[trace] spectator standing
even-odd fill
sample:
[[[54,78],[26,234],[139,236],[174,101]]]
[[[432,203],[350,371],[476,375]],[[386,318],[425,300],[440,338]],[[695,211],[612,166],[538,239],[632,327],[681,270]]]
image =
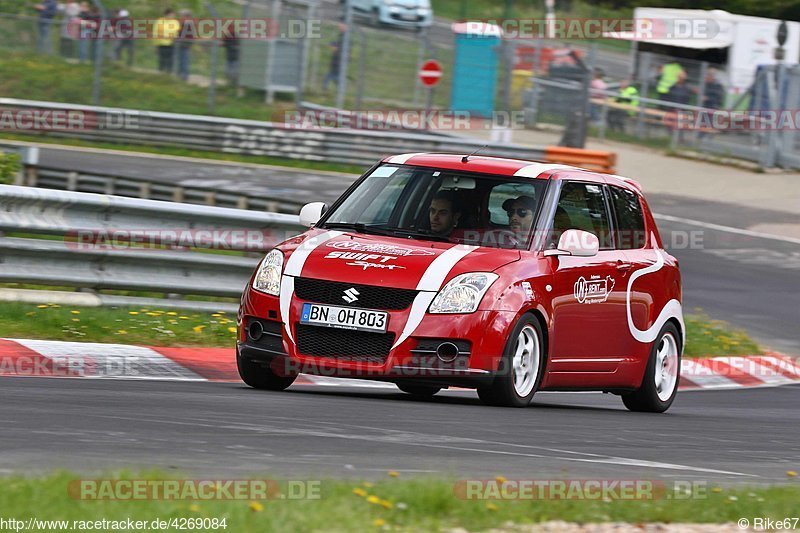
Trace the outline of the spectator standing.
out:
[[[332,81],[338,88],[341,58],[341,52],[343,47],[344,37],[348,27],[343,23],[339,23],[339,30],[340,34],[337,41],[333,41],[330,43],[331,51],[331,57],[328,71],[323,81],[323,91],[327,92],[329,83]]]
[[[114,60],[118,62],[121,58],[124,50],[127,55],[126,65],[132,66],[134,58],[134,45],[132,21],[129,11],[125,9],[120,9],[113,21],[113,25],[115,29],[115,34],[118,39],[117,43],[114,49]]]
[[[659,95],[659,98],[666,99],[672,88],[679,80],[681,76],[686,77],[686,72],[680,64],[676,62],[672,62],[663,65],[660,71],[660,75],[657,83],[656,90]]]
[[[705,90],[703,103],[703,107],[714,109],[720,109],[723,107],[725,98],[725,90],[722,84],[717,80],[715,69],[710,69],[707,73],[705,79]]]
[[[687,75],[683,71],[679,76],[678,80],[671,88],[668,94],[662,100],[666,102],[670,102],[682,105],[688,105],[691,100],[693,92],[686,82]],[[683,111],[679,109],[671,108],[667,108],[666,110],[670,116],[674,116],[677,124],[679,116]],[[682,143],[684,138],[682,129],[678,129],[678,142]],[[679,127],[674,125],[673,129]]]
[[[193,40],[195,38],[194,31],[195,26],[191,16],[191,11],[187,9],[183,9],[179,12],[180,18],[180,28],[178,37],[176,41],[178,66],[178,75],[182,80],[187,81],[189,76],[190,66],[190,53]]]
[[[234,87],[238,85],[240,54],[240,42],[234,27],[224,36],[222,44],[225,50],[225,56],[226,60],[225,69],[225,74],[230,86]]]
[[[634,106],[638,107],[640,101],[639,90],[628,80],[624,80],[620,82],[619,91],[619,95],[613,100],[617,103]],[[636,111],[632,109],[628,110],[613,108],[609,110],[608,119],[609,131],[625,132],[626,114],[631,117],[636,116]]]
[[[601,110],[601,105],[593,102],[596,100],[605,100],[605,93],[607,85],[603,78],[604,72],[600,69],[596,69],[594,72],[594,76],[590,83],[590,89],[589,94],[591,102],[590,109],[590,117],[593,122],[597,122],[600,120]]]
[[[671,102],[676,104],[687,105],[690,103],[692,95],[692,91],[687,84],[686,81],[687,76],[685,72],[681,72],[676,83],[672,85],[669,91],[662,99],[667,102]]]
[[[52,50],[52,43],[50,39],[50,30],[52,26],[54,17],[56,16],[58,9],[58,5],[57,0],[44,0],[40,3],[35,5],[34,8],[38,13],[38,23],[37,50],[41,53],[51,54]]]
[[[158,56],[158,71],[170,73],[173,69],[173,62],[174,46],[175,40],[179,33],[180,28],[180,24],[171,8],[167,8],[162,17],[156,20],[153,30],[153,35]]]
[[[59,51],[62,57],[67,58],[74,58],[76,51],[75,42],[79,32],[81,7],[79,3],[75,0],[71,0],[61,7],[62,17],[60,32],[60,44]]]
[[[96,34],[101,18],[100,10],[94,5],[90,5],[86,2],[81,3],[79,44],[79,58],[80,62],[84,62],[90,58],[93,63],[96,59],[95,54],[97,43]]]

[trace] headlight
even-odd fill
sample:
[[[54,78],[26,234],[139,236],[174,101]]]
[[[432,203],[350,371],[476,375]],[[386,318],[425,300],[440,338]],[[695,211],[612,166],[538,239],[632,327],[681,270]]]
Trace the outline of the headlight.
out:
[[[283,253],[278,250],[272,250],[265,256],[258,269],[252,285],[254,289],[275,296],[280,295],[280,289],[281,277],[284,259]]]
[[[467,273],[455,277],[442,288],[434,299],[429,308],[429,313],[470,313],[475,311],[485,293],[491,285],[499,276],[492,273]]]
[[[427,15],[431,10],[428,8],[418,8],[417,11],[418,14],[423,15]]]

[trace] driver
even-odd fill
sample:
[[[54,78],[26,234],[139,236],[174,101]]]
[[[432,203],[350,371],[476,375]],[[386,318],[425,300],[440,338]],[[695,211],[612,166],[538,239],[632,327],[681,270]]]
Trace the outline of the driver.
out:
[[[526,235],[531,229],[533,224],[534,212],[536,205],[534,198],[524,195],[513,199],[509,199],[502,203],[502,207],[508,215],[509,219],[509,226],[512,231],[518,235]]]
[[[457,225],[461,216],[462,212],[456,196],[454,192],[449,190],[440,190],[435,195],[430,205],[429,212],[429,216],[430,228],[433,234],[447,238]]]

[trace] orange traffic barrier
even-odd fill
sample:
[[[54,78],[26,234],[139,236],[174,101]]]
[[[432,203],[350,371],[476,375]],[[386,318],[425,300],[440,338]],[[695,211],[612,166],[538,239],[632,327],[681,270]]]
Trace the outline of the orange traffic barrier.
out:
[[[581,167],[593,171],[611,174],[615,174],[616,157],[616,153],[606,151],[592,150],[554,146],[548,146],[545,150],[545,161],[553,163],[558,163]]]

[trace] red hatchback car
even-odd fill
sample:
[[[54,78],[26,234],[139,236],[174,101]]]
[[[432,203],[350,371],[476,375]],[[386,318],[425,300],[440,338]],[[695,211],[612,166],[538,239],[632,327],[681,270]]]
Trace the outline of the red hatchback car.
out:
[[[685,335],[681,302],[681,281],[677,260],[666,252],[640,187],[632,180],[571,167],[491,157],[436,154],[405,154],[387,158],[360,177],[330,208],[317,202],[302,208],[299,221],[312,229],[273,248],[261,262],[242,296],[236,357],[241,378],[251,387],[278,390],[289,387],[299,373],[390,381],[407,393],[428,396],[450,386],[476,388],[481,399],[489,405],[526,406],[537,391],[604,391],[620,395],[629,410],[663,412],[672,404],[677,390]]]

